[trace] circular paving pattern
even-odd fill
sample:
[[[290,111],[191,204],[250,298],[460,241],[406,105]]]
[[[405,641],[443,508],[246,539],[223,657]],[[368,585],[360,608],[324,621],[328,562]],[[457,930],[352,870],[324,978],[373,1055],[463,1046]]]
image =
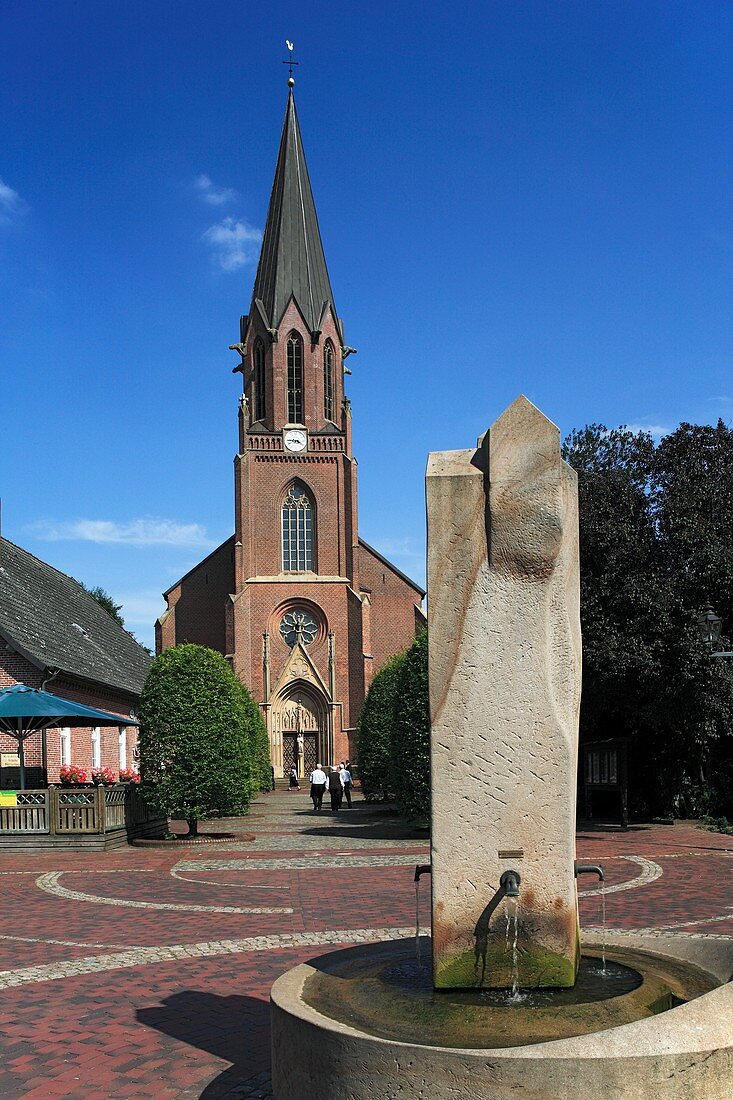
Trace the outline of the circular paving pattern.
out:
[[[5,1098],[89,1097],[151,1097],[236,1097],[247,1100],[269,1096],[269,985],[286,969],[333,946],[414,936],[415,902],[412,875],[414,865],[428,860],[428,848],[387,815],[358,803],[351,813],[311,815],[307,794],[274,793],[259,800],[255,814],[244,820],[256,839],[194,849],[129,849],[107,853],[31,852],[0,856],[0,987],[5,1011],[0,1022],[0,1094]],[[607,926],[621,930],[675,931],[701,938],[733,936],[733,910],[729,893],[733,839],[679,826],[579,834],[578,859],[604,865]],[[588,931],[600,924],[601,890],[580,881],[581,920]],[[423,923],[429,921],[429,888],[422,888]],[[222,828],[241,829],[243,822],[226,822]]]

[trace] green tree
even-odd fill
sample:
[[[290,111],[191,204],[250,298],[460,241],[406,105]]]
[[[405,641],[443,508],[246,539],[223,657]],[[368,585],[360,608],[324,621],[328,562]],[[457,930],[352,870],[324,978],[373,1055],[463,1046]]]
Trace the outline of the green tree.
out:
[[[406,651],[395,656],[373,679],[359,716],[356,735],[357,758],[363,793],[368,801],[385,800],[394,794],[394,771],[391,752],[391,740],[395,717],[395,705],[401,670]]]
[[[226,814],[245,812],[251,790],[250,741],[242,686],[221,654],[199,645],[187,644],[167,649],[154,660],[144,685],[140,705],[140,749],[142,789],[148,803],[169,815],[180,816],[188,821],[190,835],[196,836],[198,820],[215,811]]]
[[[81,585],[89,594],[121,627],[125,626],[124,620],[121,615],[122,605],[118,605],[110,595],[99,585],[90,588],[83,584],[83,582],[79,582]]]
[[[656,450],[653,469],[655,507],[660,541],[674,587],[682,606],[691,612],[697,612],[710,600],[729,632],[733,632],[733,430],[719,420],[716,426],[683,423],[672,433],[661,440]]]
[[[395,792],[401,813],[410,819],[430,812],[430,721],[428,687],[428,635],[425,629],[418,636],[405,654],[399,669],[391,743],[391,755]]]
[[[565,441],[562,454],[578,473],[581,580],[581,623],[583,635],[583,691],[581,705],[581,737],[591,739],[624,735],[642,741],[659,720],[658,701],[668,637],[670,594],[666,572],[657,537],[650,487],[654,458],[654,445],[650,435],[593,424],[572,433]]]
[[[717,427],[683,425],[655,447],[650,435],[591,424],[566,438],[563,455],[578,472],[580,521],[581,604],[584,656],[581,734],[583,740],[622,735],[630,739],[630,793],[637,808],[695,813],[729,804],[733,793],[730,732],[733,727],[733,667],[712,657],[700,639],[695,619],[708,598],[730,624],[733,559],[733,434],[720,422]]]

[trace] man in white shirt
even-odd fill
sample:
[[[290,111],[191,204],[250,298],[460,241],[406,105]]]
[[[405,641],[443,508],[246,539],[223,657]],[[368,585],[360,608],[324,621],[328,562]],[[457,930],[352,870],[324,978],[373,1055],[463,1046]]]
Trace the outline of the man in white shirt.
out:
[[[351,773],[346,765],[343,765],[340,770],[340,777],[344,796],[345,796],[348,808],[351,808],[352,803],[351,799],[352,781]]]
[[[322,808],[322,802],[327,783],[327,777],[320,763],[317,763],[316,767],[311,773],[309,779],[311,785],[310,796],[313,802],[314,812],[320,812]]]

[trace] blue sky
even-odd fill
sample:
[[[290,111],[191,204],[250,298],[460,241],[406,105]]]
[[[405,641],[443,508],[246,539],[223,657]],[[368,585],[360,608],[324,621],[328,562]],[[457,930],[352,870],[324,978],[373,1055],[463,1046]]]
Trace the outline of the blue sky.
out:
[[[428,450],[468,446],[521,391],[566,431],[587,422],[628,423],[664,432],[683,420],[702,422],[733,416],[731,277],[733,273],[732,142],[733,5],[720,2],[493,3],[251,4],[226,0],[1,0],[0,21],[0,351],[4,432],[0,473],[4,534],[85,583],[102,585],[122,604],[129,627],[148,645],[164,589],[233,530],[233,479],[239,375],[231,375],[240,313],[247,312],[286,99],[285,37],[296,42],[298,108],[336,303],[358,355],[350,359],[355,448],[360,464],[360,533],[418,579],[424,578],[424,468]]]

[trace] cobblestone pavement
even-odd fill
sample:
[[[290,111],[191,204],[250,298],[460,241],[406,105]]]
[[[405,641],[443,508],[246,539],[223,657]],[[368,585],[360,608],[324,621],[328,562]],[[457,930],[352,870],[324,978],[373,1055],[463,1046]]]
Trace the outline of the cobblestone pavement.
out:
[[[247,818],[216,825],[257,835],[255,841],[167,850],[130,848],[110,853],[26,853],[0,856],[0,1098],[190,1098],[260,1100],[270,1097],[268,992],[277,975],[328,946],[414,935],[413,865],[428,858],[427,837],[405,829],[387,811],[357,803],[352,811],[312,815],[306,792],[277,792],[261,798]],[[733,936],[733,899],[730,888],[733,839],[678,823],[673,827],[634,827],[624,834],[614,829],[579,832],[578,858],[604,864],[607,878],[606,905],[608,926],[624,930],[674,930],[694,936]],[[594,880],[581,885],[581,916],[586,929],[599,923],[600,897]],[[424,919],[428,922],[428,887],[424,888]]]

